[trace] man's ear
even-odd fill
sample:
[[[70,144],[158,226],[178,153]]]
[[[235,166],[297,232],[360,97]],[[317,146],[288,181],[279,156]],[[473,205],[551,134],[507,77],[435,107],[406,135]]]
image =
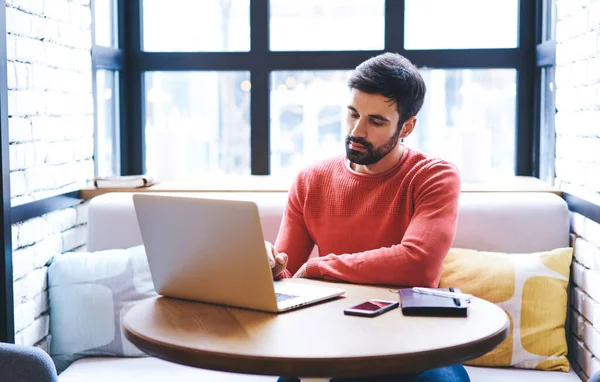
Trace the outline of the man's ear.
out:
[[[405,138],[411,134],[414,129],[416,125],[417,120],[415,116],[412,116],[414,117],[410,117],[407,121],[405,121],[401,129],[401,134],[400,132],[399,138],[401,139]]]

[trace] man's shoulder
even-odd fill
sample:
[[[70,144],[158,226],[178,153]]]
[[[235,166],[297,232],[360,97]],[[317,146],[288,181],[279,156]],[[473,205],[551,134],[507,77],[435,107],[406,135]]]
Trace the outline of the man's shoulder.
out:
[[[409,149],[408,167],[419,172],[432,172],[449,171],[454,173],[459,174],[459,171],[456,165],[449,161],[435,156],[429,155],[417,150],[413,149]]]
[[[426,154],[416,150],[411,150],[407,163],[408,170],[405,175],[417,189],[435,184],[443,184],[453,189],[461,189],[461,177],[460,172],[456,165],[449,161],[444,159]]]
[[[303,169],[299,172],[299,176],[307,180],[314,179],[319,179],[323,177],[328,177],[337,172],[343,171],[344,165],[344,156],[338,156],[314,162]]]

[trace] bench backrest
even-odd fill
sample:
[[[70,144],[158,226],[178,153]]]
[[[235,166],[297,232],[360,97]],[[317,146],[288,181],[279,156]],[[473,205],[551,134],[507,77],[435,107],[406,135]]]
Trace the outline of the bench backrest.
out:
[[[457,232],[454,247],[468,248],[482,250],[521,253],[540,251],[569,246],[569,214],[566,203],[561,197],[550,193],[518,192],[484,192],[478,193],[466,192],[461,194]],[[132,200],[132,193],[108,193],[94,198],[89,202],[88,219],[88,250],[93,251],[108,249],[131,247],[142,243]],[[251,193],[223,192],[219,193],[178,193],[179,196],[219,198],[250,200],[256,202],[258,206],[265,239],[274,242],[276,238],[287,197],[287,192],[259,192]]]

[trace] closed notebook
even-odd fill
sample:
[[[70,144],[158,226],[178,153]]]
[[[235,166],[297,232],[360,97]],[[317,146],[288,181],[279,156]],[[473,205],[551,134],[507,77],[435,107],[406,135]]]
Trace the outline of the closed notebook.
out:
[[[400,289],[399,292],[403,314],[409,316],[438,316],[461,317],[467,317],[469,302],[465,300],[418,293],[413,291],[411,287],[404,289]],[[456,292],[461,293],[460,289],[448,288],[438,288],[439,290]]]

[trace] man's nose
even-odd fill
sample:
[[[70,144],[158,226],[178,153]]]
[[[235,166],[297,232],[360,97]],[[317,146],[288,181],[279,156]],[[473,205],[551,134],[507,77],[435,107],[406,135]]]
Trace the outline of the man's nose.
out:
[[[361,137],[366,137],[367,130],[366,128],[366,124],[362,117],[361,119],[356,120],[353,127],[350,133],[354,136]]]

